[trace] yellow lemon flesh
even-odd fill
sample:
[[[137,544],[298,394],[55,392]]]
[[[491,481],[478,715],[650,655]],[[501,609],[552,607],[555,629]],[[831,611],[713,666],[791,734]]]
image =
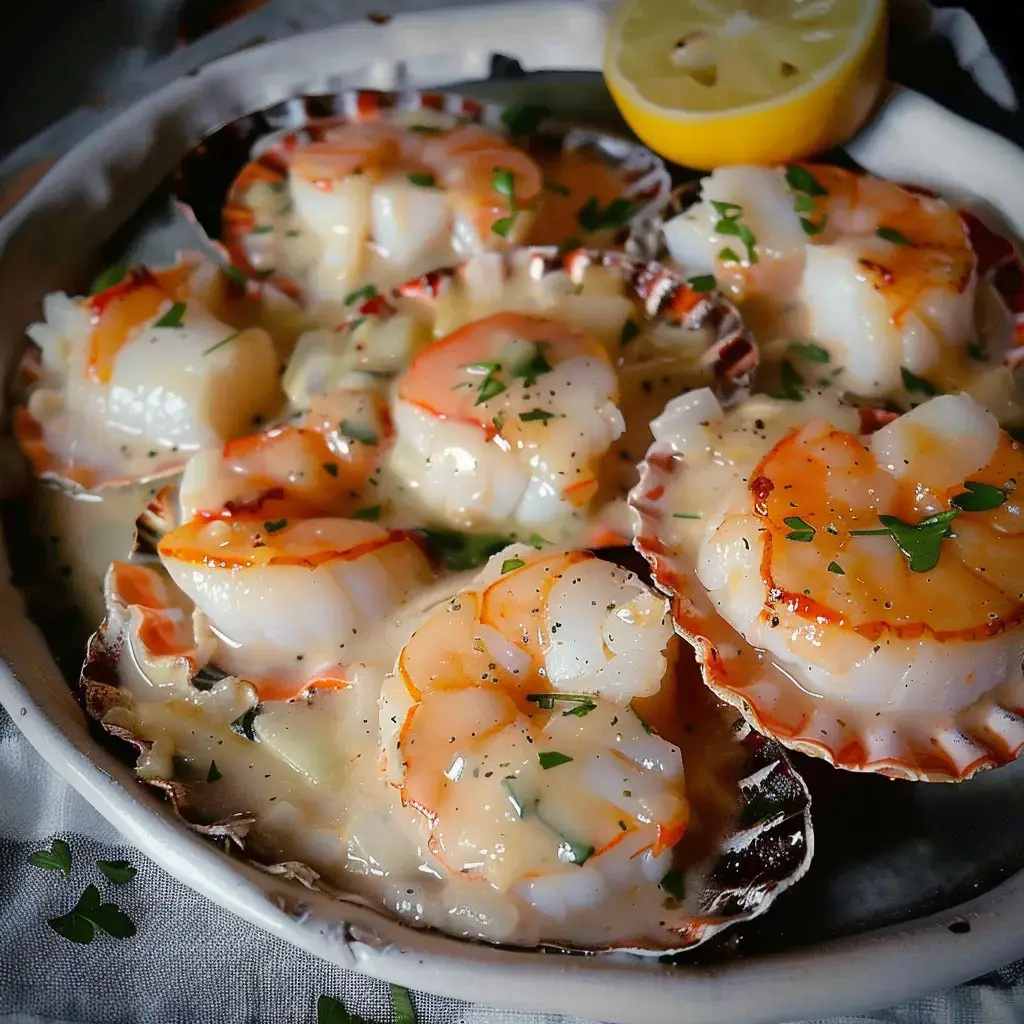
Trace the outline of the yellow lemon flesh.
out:
[[[704,171],[724,164],[768,164],[794,160],[832,147],[847,140],[867,118],[884,83],[886,48],[886,0],[623,0],[610,22],[604,69],[606,84],[626,121],[643,142],[667,159]]]

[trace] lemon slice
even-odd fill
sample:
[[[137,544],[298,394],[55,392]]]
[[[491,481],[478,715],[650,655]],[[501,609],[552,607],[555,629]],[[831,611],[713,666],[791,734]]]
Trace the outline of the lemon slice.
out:
[[[605,55],[605,81],[621,113],[641,140],[665,158],[702,170],[725,164],[762,164],[788,161],[830,148],[848,139],[867,117],[884,83],[887,33],[885,0],[623,0],[611,21]]]

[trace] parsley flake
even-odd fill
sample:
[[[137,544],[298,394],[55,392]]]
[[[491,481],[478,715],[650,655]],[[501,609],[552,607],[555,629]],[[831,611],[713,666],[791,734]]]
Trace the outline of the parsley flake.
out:
[[[522,567],[526,564],[524,560],[517,557],[513,557],[504,560],[501,569],[501,573],[504,574],[511,572]]]
[[[434,175],[430,173],[424,173],[419,172],[407,174],[408,180],[414,185],[425,188],[436,188],[436,179]]]
[[[72,863],[70,848],[64,840],[56,839],[52,841],[50,849],[37,851],[29,855],[28,860],[30,865],[46,870],[61,871],[67,878],[70,874]]]
[[[557,702],[573,703],[577,706],[563,712],[561,716],[573,715],[577,717],[583,717],[598,706],[592,695],[586,694],[572,694],[551,692],[528,694],[526,698],[527,702],[536,703],[541,710],[554,710]]]
[[[93,940],[97,928],[115,938],[123,939],[130,938],[136,934],[136,928],[131,919],[114,904],[102,902],[99,891],[96,886],[90,884],[85,890],[75,907],[65,915],[49,919],[47,923],[56,932],[74,943],[87,944]]]
[[[623,227],[630,221],[637,209],[635,205],[625,198],[620,197],[613,200],[603,210],[596,196],[591,196],[577,212],[577,219],[583,229],[589,232],[595,232]]]
[[[533,422],[537,421],[545,423],[555,418],[563,418],[560,414],[556,414],[536,407],[535,409],[519,414],[519,419],[523,422]]]
[[[882,227],[876,230],[876,236],[882,239],[898,245],[909,247],[916,247],[915,243],[910,240],[897,229],[885,227]]]
[[[640,334],[640,328],[632,318],[627,318],[622,327],[619,340],[620,348],[629,345],[627,344]]]
[[[914,393],[920,393],[930,397],[942,394],[942,391],[929,381],[913,373],[905,367],[901,367],[901,374],[903,385],[906,391]]]
[[[381,517],[382,513],[382,505],[376,505],[353,512],[351,518],[358,521],[378,522]]]
[[[1007,492],[1000,488],[975,481],[966,481],[963,486],[968,490],[951,498],[951,504],[962,512],[983,512],[993,510],[1004,504],[1007,499]]]
[[[416,531],[421,536],[434,557],[442,561],[446,568],[455,571],[463,571],[479,567],[487,562],[489,558],[503,549],[516,539],[510,535],[486,534],[465,534],[453,531],[422,528]]]
[[[207,777],[207,782],[212,783],[220,780],[223,776],[217,766],[215,761],[211,760],[210,766]]]
[[[779,389],[771,393],[771,397],[780,400],[799,402],[803,401],[802,389],[805,383],[803,378],[789,359],[783,359],[780,366],[781,376]]]
[[[574,761],[572,757],[557,751],[538,752],[538,760],[542,769],[547,770]]]
[[[544,355],[547,343],[543,342],[534,342],[531,353],[509,370],[512,379],[522,379],[524,388],[531,388],[540,376],[551,372],[552,367]]]
[[[126,860],[96,860],[96,866],[100,871],[112,884],[123,885],[135,878],[138,873],[137,869]]]
[[[704,294],[714,292],[717,286],[714,275],[708,274],[706,275],[699,275],[692,277],[687,280],[687,284],[692,291],[699,294]]]
[[[950,510],[927,517],[916,524],[909,524],[893,515],[878,515],[883,529],[850,531],[850,536],[866,536],[887,535],[891,537],[908,560],[911,571],[920,573],[932,570],[939,560],[941,541],[952,534],[952,522],[961,512],[955,508]]]
[[[823,196],[829,193],[807,168],[792,164],[786,167],[785,175],[787,183],[793,191],[800,192],[808,196]]]
[[[513,226],[518,214],[512,214],[495,220],[491,227],[492,232],[502,238],[507,237]]]
[[[830,363],[830,354],[828,350],[821,346],[813,343],[793,342],[788,347],[788,351],[808,361],[818,363]]]
[[[702,518],[702,514],[698,513],[673,513],[671,517],[675,518],[689,520],[698,520]]]
[[[799,542],[811,542],[817,530],[801,518],[793,516],[784,518],[783,522],[791,531],[786,536],[787,540]]]
[[[841,567],[836,561],[831,561],[827,567],[827,571],[839,575],[845,575],[845,571]]]
[[[288,521],[285,517],[277,520],[268,521],[264,523],[264,528],[267,532],[272,534],[278,532],[286,527],[288,523]]]
[[[493,189],[508,199],[510,213],[516,213],[515,194],[515,175],[511,171],[501,168],[495,168],[492,177],[492,185]]]
[[[743,211],[742,207],[737,204],[713,201],[712,206],[719,215],[719,219],[716,223],[714,229],[718,234],[738,238],[745,248],[748,264],[756,264],[759,260],[756,250],[756,238],[749,227],[741,222],[739,218]],[[734,251],[730,249],[731,256],[725,257],[720,253],[720,258],[726,258],[736,262],[740,262]]]
[[[168,310],[152,325],[157,328],[178,328],[182,327],[182,318],[186,309],[186,303],[182,302],[174,302]]]
[[[219,349],[229,344],[239,336],[241,332],[236,330],[211,346],[202,352],[202,356],[206,357]]]
[[[359,302],[363,302],[375,297],[378,293],[377,288],[372,284],[368,284],[360,288],[355,290],[346,295],[344,302],[344,306],[351,306]]]
[[[89,291],[89,296],[95,296],[115,286],[123,281],[127,274],[127,267],[122,264],[114,264],[102,271],[93,281]]]

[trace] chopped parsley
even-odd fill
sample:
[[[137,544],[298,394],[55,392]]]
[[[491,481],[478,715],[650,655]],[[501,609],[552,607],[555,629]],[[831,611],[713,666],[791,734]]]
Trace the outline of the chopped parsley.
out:
[[[909,247],[916,247],[916,245],[898,230],[893,228],[886,227],[882,227],[876,230],[876,236],[882,239],[898,245]]]
[[[425,188],[436,188],[436,179],[434,175],[430,173],[417,172],[408,174],[408,180],[414,185]]]
[[[538,760],[542,769],[548,770],[573,761],[572,757],[557,751],[545,751],[538,753]]]
[[[89,884],[73,909],[64,915],[49,919],[47,923],[58,934],[74,943],[87,944],[93,940],[97,928],[115,938],[124,939],[130,938],[136,934],[136,927],[130,918],[114,904],[102,902],[99,891],[95,885]]]
[[[756,251],[756,238],[749,227],[741,222],[739,218],[743,212],[743,208],[737,204],[717,201],[712,201],[712,205],[719,217],[714,229],[718,234],[738,238],[746,250],[748,263],[753,264],[758,263],[758,255]],[[734,262],[736,261],[734,252],[730,250]]]
[[[801,518],[795,516],[784,518],[783,522],[791,531],[786,536],[787,540],[799,542],[811,542],[817,530]]]
[[[182,319],[186,309],[186,303],[178,301],[173,303],[171,307],[154,323],[154,327],[159,328],[178,328],[182,327]]]
[[[632,318],[627,318],[622,328],[619,341],[620,347],[628,345],[640,332],[640,328]]]
[[[557,418],[565,418],[560,415],[538,408],[535,409],[519,414],[519,419],[523,422],[547,422],[552,419]]]
[[[492,232],[500,237],[507,237],[513,226],[518,214],[512,214],[495,220],[491,227]]]
[[[787,183],[793,191],[803,193],[808,196],[819,196],[828,195],[827,191],[807,168],[794,164],[786,166],[785,176]]]
[[[378,434],[370,427],[348,419],[342,419],[339,424],[339,431],[343,437],[349,440],[358,442],[368,446],[376,446],[380,444]]]
[[[211,346],[202,352],[202,356],[205,357],[234,341],[239,336],[241,332],[236,330]]]
[[[698,513],[673,513],[672,516],[674,518],[690,520],[698,520],[702,518],[702,514]]]
[[[805,383],[803,378],[789,359],[783,359],[781,363],[781,376],[779,389],[771,393],[771,397],[781,400],[799,402],[803,401],[802,389]]]
[[[375,297],[378,293],[376,286],[372,284],[368,284],[360,288],[355,290],[346,295],[344,302],[345,306],[351,306],[358,302],[363,302]]]
[[[407,130],[419,134],[427,134],[431,135],[444,133],[445,129],[436,126],[421,124],[414,124],[409,126]]]
[[[89,291],[89,296],[95,296],[115,286],[123,281],[127,274],[127,267],[122,264],[114,264],[103,270],[93,281]]]
[[[717,286],[714,275],[708,274],[706,275],[699,275],[692,277],[687,280],[687,284],[692,291],[699,294],[714,292]]]
[[[883,529],[850,531],[850,536],[866,536],[887,535],[891,537],[908,560],[911,571],[920,573],[932,570],[939,560],[941,541],[952,534],[952,523],[961,511],[955,508],[950,510],[927,517],[916,524],[907,523],[897,517],[889,515],[878,515]]]
[[[788,347],[788,351],[808,361],[818,363],[830,363],[830,354],[827,349],[819,345],[813,343],[797,342],[792,342]]]
[[[264,528],[267,532],[272,534],[278,532],[286,527],[288,523],[288,521],[285,517],[277,520],[268,521],[264,523]]]
[[[1000,488],[975,481],[966,481],[964,485],[967,491],[951,498],[951,505],[963,512],[981,512],[993,510],[1004,504],[1007,499],[1007,492]]]
[[[741,258],[735,250],[730,247],[723,247],[717,255],[718,260],[728,263],[737,263],[741,262]]]
[[[401,985],[390,984],[390,990],[392,1005],[395,1017],[395,1024],[418,1024],[415,1011],[409,991]]]
[[[563,196],[570,196],[570,190],[566,187],[558,183],[545,178],[543,187],[546,191]]]
[[[800,222],[805,234],[812,237],[822,233],[827,226],[828,219],[827,215],[823,215],[820,221],[816,223],[806,217],[800,217]]]
[[[513,557],[504,560],[501,567],[501,573],[504,574],[508,573],[520,568],[524,567],[526,563],[523,559],[517,557]]]
[[[352,519],[359,521],[377,522],[381,518],[382,512],[382,505],[373,506],[358,510],[352,513]]]
[[[215,761],[211,760],[206,782],[212,783],[220,780],[223,776],[217,766]]]
[[[909,392],[916,393],[920,393],[930,397],[942,394],[942,391],[929,381],[913,373],[905,367],[901,367],[901,375],[904,388]]]
[[[831,561],[827,567],[827,571],[839,575],[845,575],[845,571],[841,567],[836,561]]]
[[[415,531],[421,536],[434,557],[440,559],[447,568],[454,571],[463,571],[476,568],[486,563],[489,558],[503,549],[516,539],[510,535],[488,534],[466,534],[455,531],[425,528]]]
[[[70,848],[64,840],[56,839],[52,841],[50,849],[37,851],[29,855],[27,862],[33,866],[47,870],[62,872],[66,877],[70,875],[72,863]]]
[[[528,544],[538,550],[542,549],[546,545],[551,543],[537,533],[531,533],[527,540]]]
[[[272,233],[275,229],[269,225],[262,225],[253,228],[250,233],[253,235],[260,235]]]
[[[533,342],[531,354],[512,367],[509,372],[513,379],[521,379],[524,387],[529,388],[533,386],[539,377],[552,371],[552,367],[544,355],[544,351],[547,346],[546,342]]]
[[[620,197],[612,200],[603,210],[596,196],[591,196],[577,212],[577,220],[584,230],[590,232],[597,232],[602,230],[615,229],[625,226],[630,220],[638,208],[627,199]]]
[[[339,468],[337,463],[326,462],[321,464],[324,471],[334,478],[338,478]]]
[[[137,869],[126,860],[96,860],[96,866],[100,871],[112,884],[123,885],[135,878],[138,873]]]
[[[562,712],[562,716],[574,715],[578,717],[583,717],[597,707],[594,697],[588,694],[551,693],[536,693],[526,695],[526,701],[536,703],[541,710],[554,710],[557,702],[573,703],[577,706]]]

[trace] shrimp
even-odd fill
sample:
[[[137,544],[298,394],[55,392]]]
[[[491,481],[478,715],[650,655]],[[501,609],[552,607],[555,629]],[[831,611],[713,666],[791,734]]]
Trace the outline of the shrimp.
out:
[[[297,425],[287,425],[231,441],[219,449],[208,449],[194,456],[186,468],[178,491],[182,522],[195,517],[210,519],[259,514],[266,518],[349,515],[372,506],[373,481],[392,431],[385,401],[372,392],[338,390],[314,397],[307,412]]]
[[[617,376],[605,349],[592,337],[560,321],[512,313],[500,313],[466,325],[422,350],[399,380],[392,412],[398,438],[389,458],[389,467],[427,511],[447,524],[462,528],[513,521],[531,526],[562,520],[587,506],[597,489],[597,463],[625,428],[617,404]]]
[[[504,138],[473,124],[427,135],[393,123],[357,122],[324,129],[316,140],[291,146],[277,154],[288,167],[290,199],[282,204],[274,168],[252,163],[237,180],[229,207],[232,241],[240,241],[246,260],[257,270],[276,273],[289,269],[306,275],[318,296],[334,301],[344,298],[356,280],[399,280],[465,254],[517,244],[527,235],[544,184],[539,164]]]
[[[251,516],[210,521],[195,519],[167,533],[159,543],[159,556],[169,576],[207,619],[220,647],[214,659],[222,669],[255,682],[270,675],[280,681],[288,671],[300,679],[299,691],[316,678],[343,679],[365,635],[432,577],[429,564],[419,545],[404,534],[387,531],[374,523],[332,518],[270,520]]]
[[[663,497],[673,514],[666,547],[678,546],[680,568],[689,564],[717,612],[752,646],[768,653],[796,700],[811,694],[816,708],[785,728],[818,741],[812,718],[835,706],[843,728],[861,719],[876,733],[880,723],[911,722],[920,733],[937,720],[947,745],[951,718],[1004,686],[1019,684],[1024,643],[1024,520],[1014,491],[1024,472],[1024,449],[999,429],[996,419],[965,394],[934,397],[865,437],[850,420],[855,411],[836,407],[834,415],[785,413],[770,400],[755,410],[716,415],[709,400],[681,403],[655,424],[655,436],[671,441],[689,469]],[[752,656],[741,692],[752,705],[760,704],[761,659]],[[686,634],[704,629],[683,622]],[[686,478],[700,473],[700,488]],[[885,742],[881,733],[867,742]]]
[[[205,266],[188,261],[167,270],[133,269],[117,283],[95,295],[75,301],[62,294],[48,296],[44,303],[45,322],[31,325],[26,333],[41,349],[40,376],[27,401],[27,419],[39,425],[43,444],[41,460],[61,463],[73,479],[80,467],[90,467],[83,477],[144,476],[166,464],[183,462],[181,454],[237,436],[251,427],[253,418],[276,412],[283,398],[278,379],[279,364],[272,338],[261,328],[235,329],[215,317],[194,287]]]
[[[826,165],[791,165],[785,168],[722,167],[702,182],[703,201],[666,225],[666,240],[674,258],[690,269],[713,272],[727,289],[750,304],[754,325],[768,303],[785,311],[784,323],[773,328],[785,337],[813,340],[841,372],[840,384],[866,398],[903,394],[908,374],[928,378],[938,389],[950,385],[958,376],[973,337],[976,281],[975,258],[961,214],[940,200],[919,194],[882,180]]]
[[[680,750],[646,728],[629,702],[660,691],[672,629],[667,606],[630,573],[581,551],[539,556],[531,549],[516,545],[494,557],[475,582],[432,613],[405,645],[382,694],[381,721],[386,774],[429,835],[428,848],[447,872],[504,891],[551,919],[597,906],[608,891],[657,884],[670,865],[670,850],[684,834],[689,818]]]

